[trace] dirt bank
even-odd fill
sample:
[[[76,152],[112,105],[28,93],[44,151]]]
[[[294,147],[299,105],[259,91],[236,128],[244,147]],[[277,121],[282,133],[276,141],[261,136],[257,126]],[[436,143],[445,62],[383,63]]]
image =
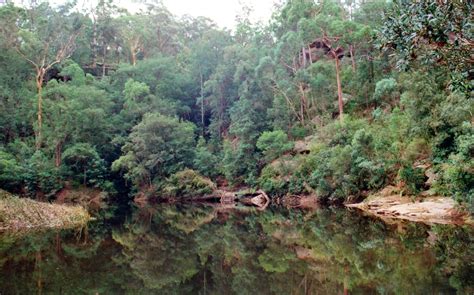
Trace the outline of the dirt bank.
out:
[[[31,199],[14,196],[4,191],[0,190],[0,231],[23,230],[49,228],[72,228],[85,226],[90,219],[88,212],[83,208],[79,206],[70,206],[38,202]]]
[[[356,208],[368,213],[376,216],[390,223],[397,219],[400,219],[429,224],[463,224],[472,222],[467,213],[463,212],[458,209],[454,200],[446,197],[417,197],[415,198],[394,194],[395,188],[389,187],[375,195],[370,197],[362,203],[345,205],[350,208]]]

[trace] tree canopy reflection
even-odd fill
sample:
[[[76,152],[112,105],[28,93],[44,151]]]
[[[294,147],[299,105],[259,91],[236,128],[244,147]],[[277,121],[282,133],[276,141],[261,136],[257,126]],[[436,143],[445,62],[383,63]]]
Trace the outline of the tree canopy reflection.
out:
[[[123,225],[107,229],[102,226],[92,227],[87,234],[69,231],[56,233],[51,232],[21,237],[2,235],[0,289],[7,294],[37,291],[70,294],[86,293],[143,294],[274,294],[329,294],[349,292],[353,294],[391,294],[455,292],[468,293],[473,291],[474,249],[472,228],[448,226],[428,226],[411,223],[388,225],[377,220],[344,210],[290,211],[279,209],[262,212],[214,207],[168,206],[137,210]]]

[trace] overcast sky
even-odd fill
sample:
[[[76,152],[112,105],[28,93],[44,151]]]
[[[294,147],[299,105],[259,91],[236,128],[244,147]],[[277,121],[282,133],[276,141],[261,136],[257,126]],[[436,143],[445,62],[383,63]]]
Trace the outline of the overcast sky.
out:
[[[235,18],[241,11],[241,2],[253,8],[253,12],[251,16],[252,21],[256,22],[257,21],[267,22],[271,16],[275,2],[281,2],[278,0],[209,0],[164,0],[163,2],[173,14],[180,16],[184,14],[188,14],[194,16],[204,16],[212,19],[221,27],[233,28],[235,25]]]
[[[260,21],[265,23],[269,20],[274,9],[275,3],[280,3],[285,0],[162,0],[165,5],[174,15],[181,16],[187,14],[195,17],[200,16],[204,16],[213,20],[221,27],[226,27],[230,29],[234,28],[236,16],[240,14],[242,10],[242,4],[252,7],[253,11],[250,17],[253,23]],[[137,12],[141,7],[137,0],[113,0],[119,6],[123,7],[132,12]],[[97,3],[98,0],[78,0],[78,6],[89,8]],[[42,0],[48,2],[53,5],[63,3],[67,0]],[[31,0],[13,0],[13,2],[20,4]]]

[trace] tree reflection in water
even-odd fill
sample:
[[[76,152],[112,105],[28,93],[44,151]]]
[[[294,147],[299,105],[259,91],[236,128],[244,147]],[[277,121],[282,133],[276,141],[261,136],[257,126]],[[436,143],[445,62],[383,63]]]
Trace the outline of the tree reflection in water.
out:
[[[432,226],[410,223],[387,225],[377,220],[342,209],[310,211],[271,209],[261,212],[218,207],[168,206],[138,210],[121,226],[92,225],[87,236],[73,231],[53,232],[15,236],[3,234],[0,238],[0,294],[56,293],[61,294],[303,294],[379,294],[474,293],[474,230],[468,227]]]

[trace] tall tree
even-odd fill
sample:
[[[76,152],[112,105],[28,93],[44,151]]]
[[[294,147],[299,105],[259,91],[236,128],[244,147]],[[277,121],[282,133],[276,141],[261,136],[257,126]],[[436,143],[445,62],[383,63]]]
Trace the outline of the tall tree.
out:
[[[146,40],[151,37],[151,33],[148,26],[148,19],[143,15],[127,15],[123,16],[117,20],[118,24],[119,35],[122,41],[123,47],[127,50],[129,58],[130,63],[133,67],[137,64],[138,54],[143,53]]]
[[[106,92],[86,83],[86,77],[82,69],[76,63],[71,63],[62,70],[60,74],[71,79],[67,82],[58,82],[54,80],[50,81],[45,89],[45,107],[44,111],[45,115],[44,130],[46,137],[44,141],[44,146],[54,151],[54,158],[56,167],[61,166],[62,152],[66,145],[77,142],[106,147],[111,137],[109,133],[112,129],[110,120],[106,118],[111,116],[112,103],[109,96]]]
[[[100,64],[101,62],[101,75],[105,76],[107,71],[108,63],[110,63],[109,56],[111,50],[115,50],[117,57],[115,63],[119,63],[121,57],[119,44],[117,39],[118,32],[118,28],[113,18],[123,13],[123,10],[114,4],[112,0],[99,0],[96,6],[90,9],[90,16],[92,20],[91,37],[90,39],[92,56],[90,65],[95,72],[99,61],[99,57],[101,57]]]
[[[69,58],[75,49],[75,41],[81,30],[81,24],[78,18],[68,17],[68,13],[71,7],[67,5],[62,7],[60,11],[53,9],[46,3],[43,3],[29,8],[22,9],[11,6],[6,8],[6,13],[8,17],[4,19],[7,23],[3,28],[2,33],[9,42],[9,45],[24,59],[30,63],[35,72],[35,83],[37,91],[37,113],[36,140],[36,149],[40,148],[42,144],[43,104],[43,88],[45,81],[45,77],[48,71],[66,59]]]

